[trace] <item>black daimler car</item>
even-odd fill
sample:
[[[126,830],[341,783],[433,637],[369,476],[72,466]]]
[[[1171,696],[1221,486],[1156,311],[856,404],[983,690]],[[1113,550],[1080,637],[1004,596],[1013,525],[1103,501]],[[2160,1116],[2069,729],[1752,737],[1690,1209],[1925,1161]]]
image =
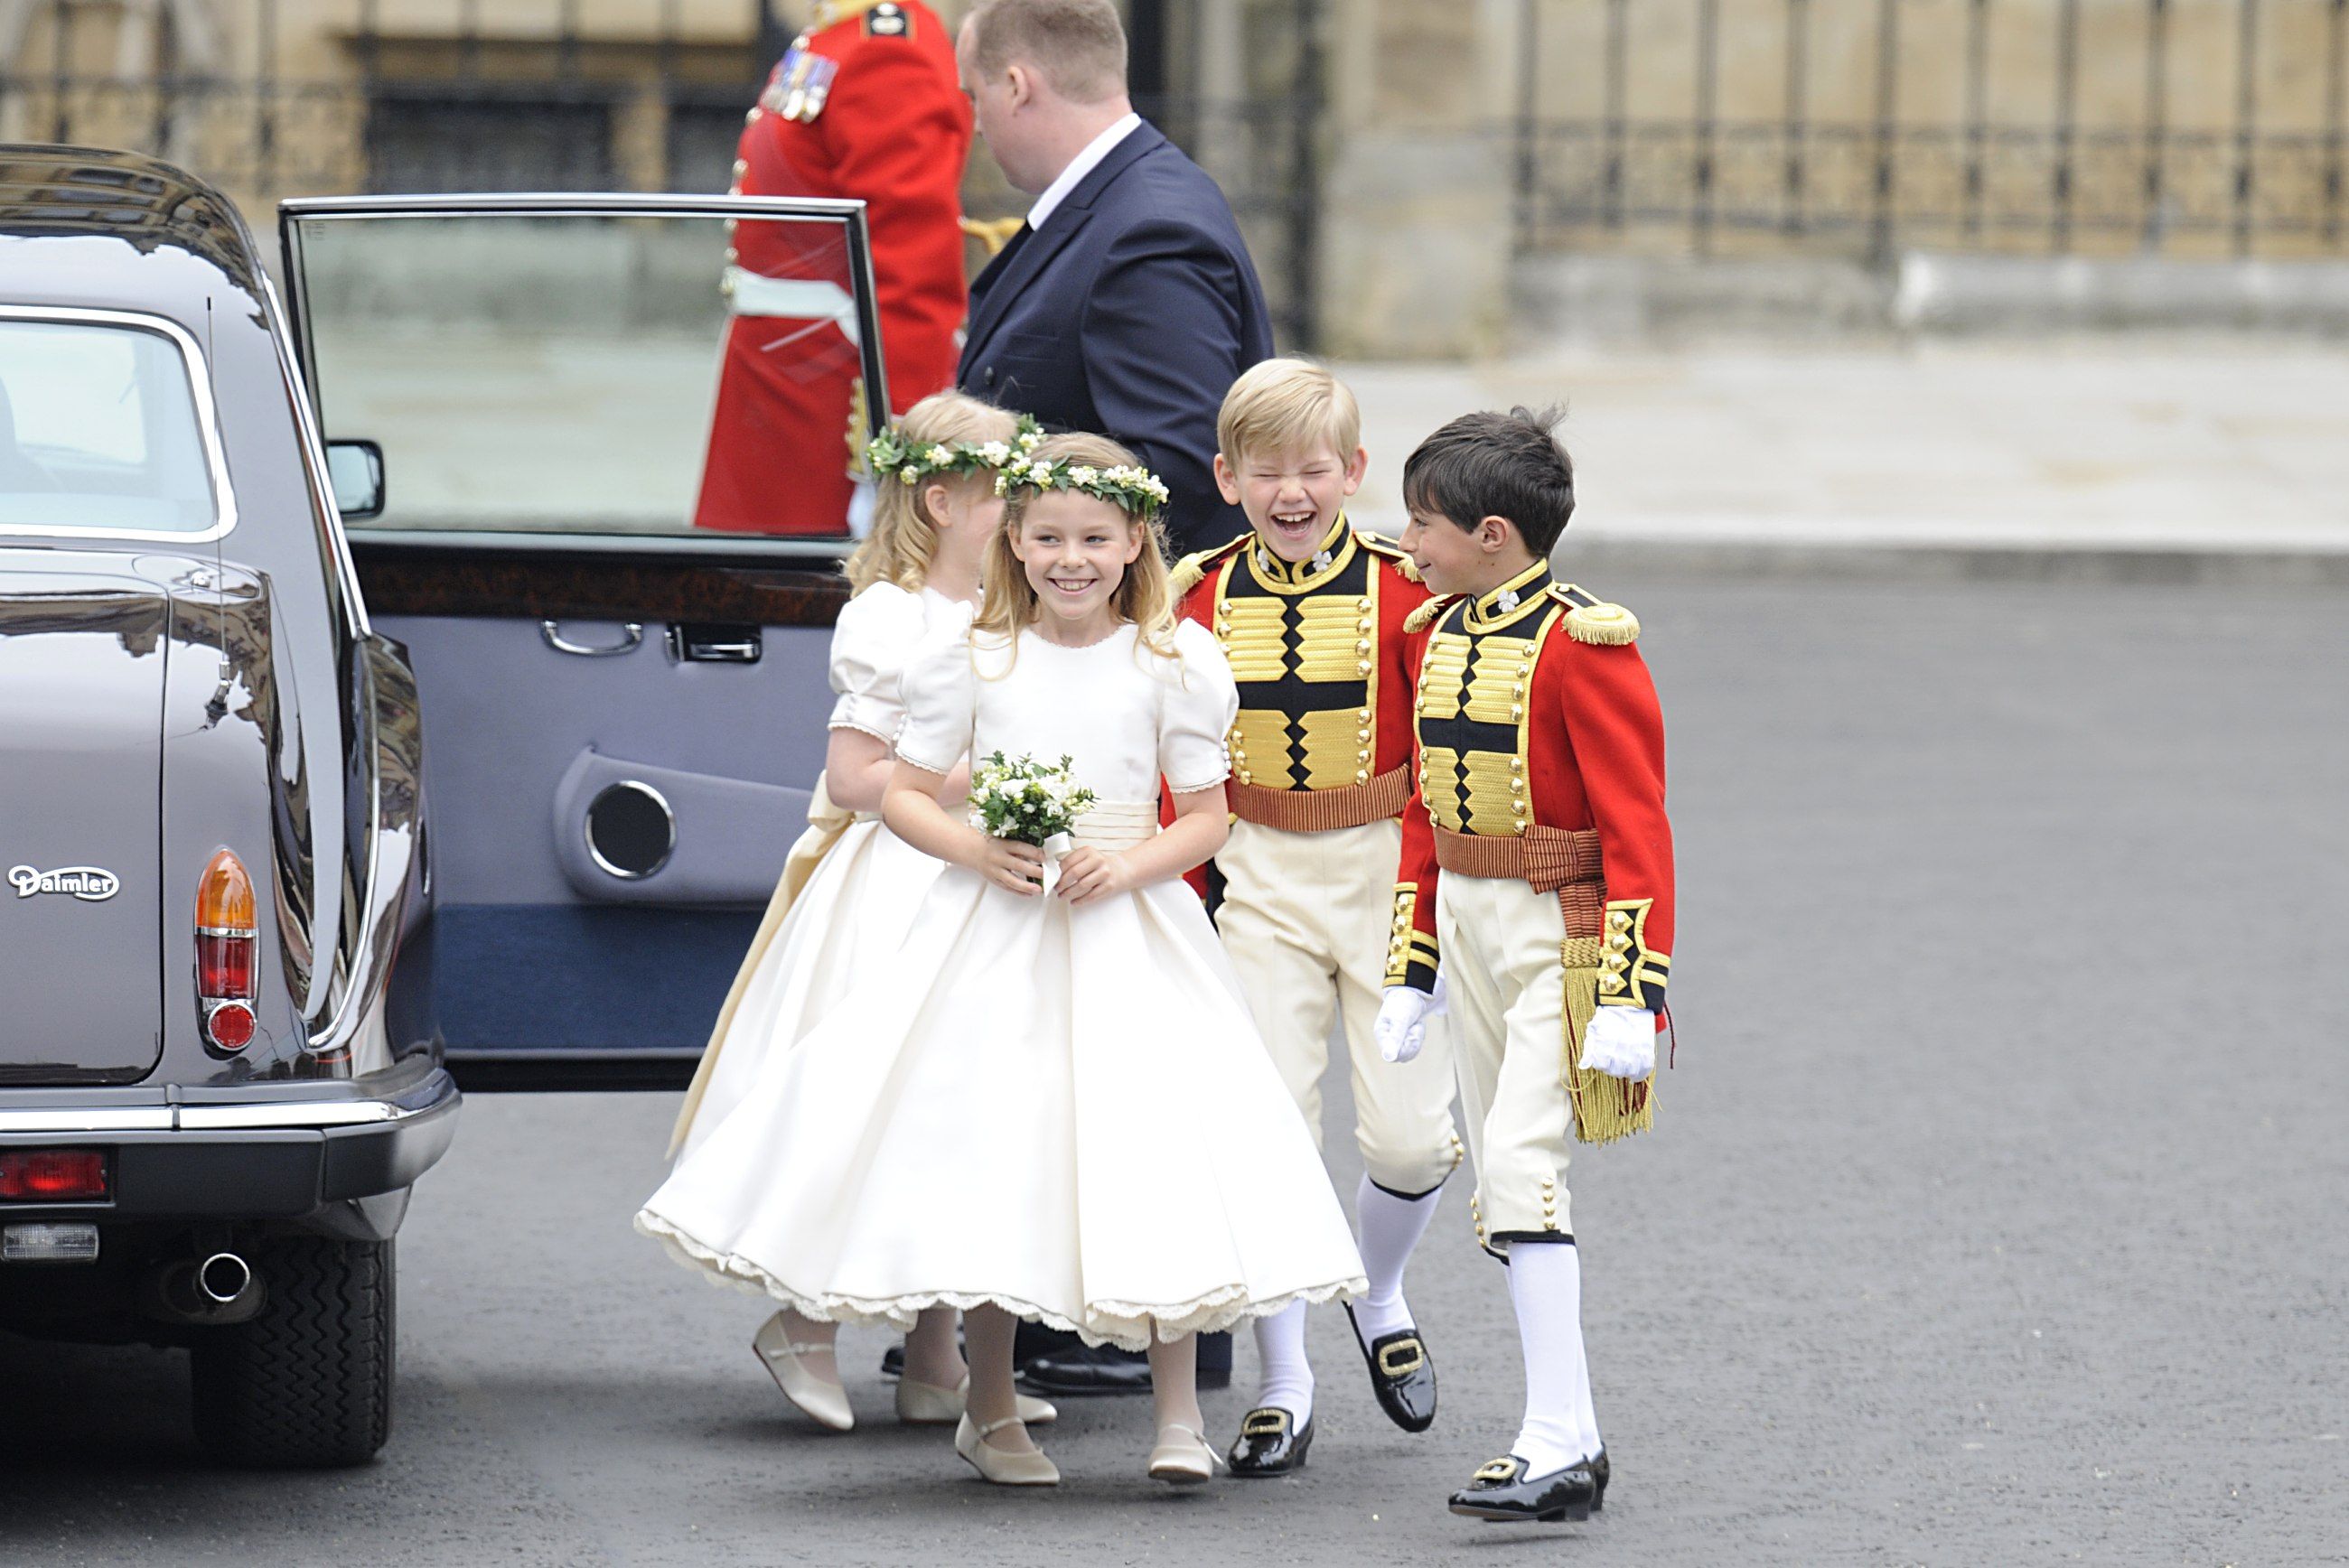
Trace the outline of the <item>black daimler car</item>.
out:
[[[395,1343],[393,1241],[414,1186],[451,1143],[460,1090],[660,1087],[684,1082],[804,810],[821,760],[828,628],[843,599],[833,543],[698,533],[691,527],[743,223],[786,224],[797,318],[772,322],[779,345],[824,332],[863,376],[865,410],[887,409],[860,206],[744,198],[559,196],[316,199],[281,208],[278,284],[233,206],[200,180],[141,155],[53,146],[0,146],[0,1331],[188,1348],[199,1438],[223,1459],[287,1466],[362,1461],[388,1437]],[[872,419],[863,421],[804,461],[840,464]]]

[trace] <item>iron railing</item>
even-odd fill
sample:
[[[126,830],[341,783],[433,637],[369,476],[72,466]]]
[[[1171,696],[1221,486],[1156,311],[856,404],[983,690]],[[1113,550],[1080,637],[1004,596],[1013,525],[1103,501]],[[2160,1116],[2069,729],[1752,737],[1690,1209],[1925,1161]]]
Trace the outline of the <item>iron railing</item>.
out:
[[[2344,71],[2349,71],[2349,0],[2107,0],[2085,11],[2080,0],[1516,0],[1516,119],[1508,132],[1518,242],[1526,248],[1661,243],[1695,252],[1842,249],[1880,261],[1900,248],[2339,254],[2349,233],[2344,173]]]

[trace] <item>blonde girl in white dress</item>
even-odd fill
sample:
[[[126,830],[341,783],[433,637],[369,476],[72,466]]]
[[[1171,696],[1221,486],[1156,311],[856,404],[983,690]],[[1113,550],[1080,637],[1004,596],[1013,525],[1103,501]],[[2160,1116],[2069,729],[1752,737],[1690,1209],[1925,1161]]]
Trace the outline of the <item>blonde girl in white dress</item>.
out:
[[[1226,832],[1225,739],[1238,701],[1225,655],[1204,627],[1177,624],[1152,515],[1164,491],[1121,447],[1096,436],[1050,438],[1008,474],[1009,502],[975,629],[947,636],[913,666],[885,819],[907,841],[947,861],[889,974],[864,982],[794,1049],[770,1057],[740,1107],[647,1203],[636,1222],[689,1265],[763,1292],[812,1320],[907,1324],[938,1305],[965,1309],[971,1380],[956,1449],[992,1482],[1050,1485],[1059,1475],[1021,1423],[1012,1380],[1014,1320],[1025,1317],[1150,1355],[1158,1425],[1148,1473],[1177,1484],[1208,1480],[1213,1461],[1197,1404],[1194,1336],[1288,1306],[1361,1294],[1362,1264],[1310,1137],[1264,1048],[1201,903],[1179,877],[1218,848]],[[941,804],[958,758],[998,752],[1071,763],[1100,801],[1076,823],[1076,848],[1053,868],[1035,848],[987,837]],[[1174,821],[1161,831],[1157,801],[1162,775],[1174,794]]]
[[[872,531],[844,562],[853,595],[838,617],[830,651],[830,681],[838,696],[809,820],[725,1003],[673,1133],[671,1155],[690,1158],[740,1103],[769,1057],[795,1044],[863,976],[895,954],[940,865],[897,837],[879,819],[904,709],[902,675],[927,634],[965,626],[978,601],[982,564],[1003,510],[994,484],[999,469],[1039,438],[1031,425],[977,398],[945,391],[920,401],[873,447],[880,482]],[[847,1431],[854,1423],[834,1357],[835,1323],[812,1321],[785,1306],[759,1328],[753,1346],[785,1396],[823,1427]],[[922,1424],[958,1419],[965,1371],[951,1308],[922,1313],[910,1329],[896,1400],[900,1418]],[[939,789],[956,801],[968,791],[968,764],[955,758]],[[734,1172],[705,1165],[706,1180],[759,1181],[757,1161]],[[1050,1418],[1050,1407],[1037,1399],[1031,1418]]]

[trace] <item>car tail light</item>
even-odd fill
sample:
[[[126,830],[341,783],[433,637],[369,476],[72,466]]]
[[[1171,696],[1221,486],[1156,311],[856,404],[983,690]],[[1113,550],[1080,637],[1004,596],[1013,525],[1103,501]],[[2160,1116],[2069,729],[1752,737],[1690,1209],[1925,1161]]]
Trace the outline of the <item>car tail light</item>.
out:
[[[233,1054],[244,1048],[254,1036],[255,1019],[257,930],[253,886],[244,868],[233,852],[223,848],[213,855],[198,883],[196,923],[197,986],[206,1043],[217,1052]]]
[[[109,1194],[104,1153],[95,1150],[28,1150],[0,1152],[0,1201],[45,1202],[102,1200]]]

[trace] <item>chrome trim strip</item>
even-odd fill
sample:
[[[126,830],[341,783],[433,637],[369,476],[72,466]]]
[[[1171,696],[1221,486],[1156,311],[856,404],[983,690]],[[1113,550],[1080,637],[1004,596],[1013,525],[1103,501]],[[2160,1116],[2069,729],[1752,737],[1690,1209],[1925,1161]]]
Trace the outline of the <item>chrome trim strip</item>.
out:
[[[687,534],[597,534],[495,531],[360,528],[350,531],[364,538],[367,549],[493,549],[522,552],[628,554],[650,560],[670,555],[712,556],[756,565],[780,559],[830,562],[844,558],[858,542],[848,536],[829,537],[754,536],[723,540]]]
[[[210,1130],[341,1126],[397,1121],[420,1113],[381,1100],[334,1100],[221,1106],[179,1106],[178,1127],[184,1130]]]
[[[442,193],[391,196],[322,196],[286,198],[279,202],[280,216],[300,220],[422,216],[521,214],[566,216],[636,215],[753,216],[841,222],[864,211],[862,200],[684,193],[518,192],[511,193]]]
[[[0,1133],[63,1133],[150,1130],[170,1130],[173,1126],[173,1108],[169,1106],[126,1108],[72,1108],[51,1109],[0,1109]]]
[[[357,572],[340,514],[328,484],[322,425],[311,397],[301,356],[294,353],[292,321],[265,270],[259,271],[264,306],[270,318],[271,335],[294,413],[317,528],[324,531],[339,583],[347,624],[352,639],[364,642],[373,632]]]
[[[150,313],[105,308],[0,304],[0,319],[70,324],[95,324],[153,332],[167,337],[179,346],[189,382],[213,493],[215,523],[202,531],[0,525],[0,537],[139,540],[187,545],[222,539],[234,529],[239,515],[220,432],[208,362],[191,335],[177,322]]]

